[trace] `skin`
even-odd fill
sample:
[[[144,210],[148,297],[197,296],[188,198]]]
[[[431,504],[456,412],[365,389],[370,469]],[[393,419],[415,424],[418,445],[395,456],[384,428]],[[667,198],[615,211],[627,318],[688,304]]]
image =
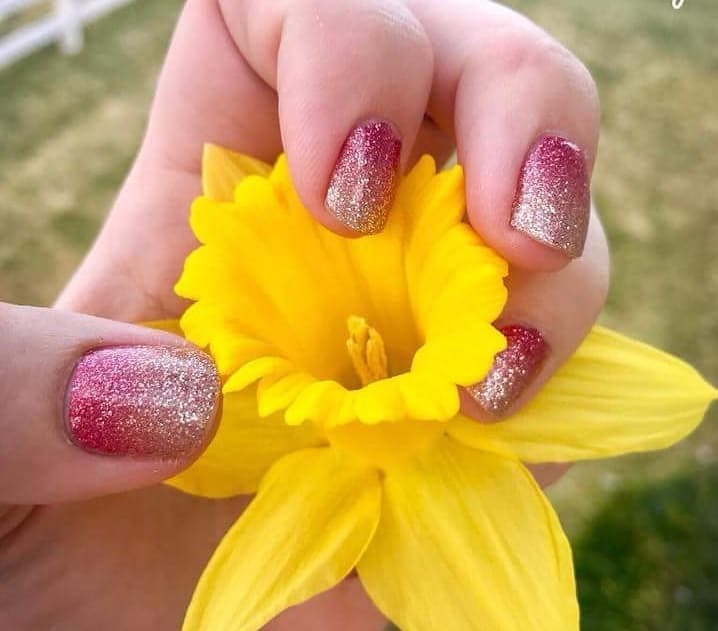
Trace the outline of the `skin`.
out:
[[[62,403],[66,380],[78,356],[99,343],[184,343],[175,338],[122,323],[177,316],[186,305],[171,292],[186,254],[196,246],[186,221],[189,202],[198,193],[201,146],[207,140],[272,161],[284,144],[298,190],[310,213],[334,230],[343,230],[323,207],[326,186],[345,135],[360,120],[375,115],[394,121],[404,139],[402,165],[409,165],[420,153],[432,152],[440,163],[456,149],[467,173],[468,221],[513,265],[510,299],[501,323],[521,322],[540,328],[552,347],[551,357],[516,406],[524,404],[579,344],[595,320],[606,296],[608,264],[605,236],[594,213],[584,256],[574,261],[508,227],[511,204],[522,159],[540,133],[558,133],[580,144],[591,166],[596,154],[599,112],[594,84],[584,67],[571,54],[526,19],[498,5],[471,1],[328,0],[264,2],[260,0],[187,0],[159,82],[146,137],[99,238],[52,310],[0,305],[0,352],[5,361],[0,371],[0,628],[23,629],[129,629],[177,629],[199,574],[222,534],[246,506],[247,498],[211,501],[182,495],[157,483],[188,464],[196,454],[174,463],[141,462],[90,455],[69,444],[62,431]],[[335,589],[278,617],[269,629],[376,631],[385,623],[352,577]],[[535,472],[542,485],[551,482],[562,470],[547,464]],[[480,419],[481,412],[467,403],[467,411]],[[506,102],[520,109],[508,116]]]

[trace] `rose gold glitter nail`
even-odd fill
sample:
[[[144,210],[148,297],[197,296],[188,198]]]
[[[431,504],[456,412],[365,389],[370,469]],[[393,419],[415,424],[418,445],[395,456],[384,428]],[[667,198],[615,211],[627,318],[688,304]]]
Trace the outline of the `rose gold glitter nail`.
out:
[[[363,234],[372,234],[380,232],[386,223],[396,188],[401,148],[401,141],[390,123],[379,120],[371,120],[357,126],[349,134],[341,150],[326,194],[325,205],[331,214],[347,227]]]
[[[549,351],[548,345],[538,330],[520,325],[511,325],[499,328],[507,339],[507,348],[495,357],[493,366],[483,381],[467,388],[468,392],[481,407],[495,417],[500,417],[510,408],[539,370]]]
[[[101,454],[172,459],[189,455],[197,450],[206,439],[218,403],[220,383],[212,358],[200,351],[189,347],[117,346],[90,351],[77,362],[69,383],[66,398],[66,429],[73,443],[87,450]]]
[[[588,170],[583,153],[578,146],[559,136],[543,136],[529,153],[521,169],[511,220],[511,226],[540,242],[563,252],[573,259],[582,254],[586,238],[590,211],[590,194]]]

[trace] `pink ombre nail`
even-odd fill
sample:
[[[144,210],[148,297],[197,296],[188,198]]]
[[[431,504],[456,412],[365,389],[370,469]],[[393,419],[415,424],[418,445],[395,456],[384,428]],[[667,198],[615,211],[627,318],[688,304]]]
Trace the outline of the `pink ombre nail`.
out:
[[[325,204],[330,213],[347,227],[363,234],[372,234],[380,232],[386,223],[397,185],[401,146],[401,142],[392,124],[381,120],[371,120],[357,126],[348,135],[338,157],[326,195]]]
[[[495,417],[500,417],[512,406],[539,371],[549,351],[548,345],[538,330],[520,325],[512,325],[499,328],[507,339],[507,348],[496,356],[492,368],[482,381],[466,389],[481,408]]]
[[[66,396],[66,429],[73,443],[89,451],[109,455],[172,459],[186,456],[196,451],[206,440],[218,403],[220,383],[212,358],[200,351],[189,347],[139,346],[119,346],[93,350],[84,355],[77,363],[70,379]]]
[[[577,258],[582,254],[586,238],[590,212],[590,198],[589,177],[585,157],[578,146],[559,136],[544,136],[533,147],[526,158],[521,170],[511,218],[511,226],[539,242],[563,252],[571,258]]]

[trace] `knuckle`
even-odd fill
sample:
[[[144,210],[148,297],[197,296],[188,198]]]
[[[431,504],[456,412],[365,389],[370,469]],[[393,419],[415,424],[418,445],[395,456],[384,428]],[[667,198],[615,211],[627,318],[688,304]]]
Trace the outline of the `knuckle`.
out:
[[[559,42],[531,23],[505,27],[494,32],[489,48],[491,56],[490,65],[495,76],[500,78],[513,77],[517,81],[543,90],[542,86],[550,86],[550,93],[546,96],[552,103],[567,102],[570,107],[561,109],[570,115],[578,117],[587,137],[599,130],[601,111],[597,86],[589,70],[579,59]],[[478,55],[474,55],[473,63],[480,68],[486,62]],[[479,49],[486,50],[486,42]]]
[[[319,46],[349,48],[362,57],[376,57],[380,61],[386,58],[387,51],[400,51],[401,56],[414,68],[433,67],[433,45],[422,24],[401,0],[348,0],[344,3],[333,0],[276,0],[283,8],[275,13],[280,14],[282,27],[278,39],[284,37],[289,31],[302,33],[303,37],[320,35]],[[365,42],[372,42],[369,47]]]
[[[496,33],[492,46],[495,66],[508,73],[540,73],[570,84],[576,89],[586,95],[588,100],[598,109],[598,93],[595,81],[584,63],[558,41],[533,24],[508,27]]]
[[[556,60],[562,58],[563,52],[558,51],[563,47],[545,33],[532,25],[522,25],[502,28],[495,32],[491,42],[491,48],[494,65],[504,72],[514,73],[535,72],[537,68],[543,68],[550,65]]]
[[[402,2],[366,2],[361,4],[358,10],[366,29],[381,40],[400,43],[409,50],[408,56],[413,60],[425,61],[433,58],[432,44],[423,26]]]
[[[513,32],[510,36],[506,37],[502,45],[503,50],[499,52],[504,56],[506,65],[512,70],[518,72],[526,70],[533,71],[557,66],[565,67],[573,61],[573,55],[563,47],[560,43],[540,30],[532,28],[523,28]]]

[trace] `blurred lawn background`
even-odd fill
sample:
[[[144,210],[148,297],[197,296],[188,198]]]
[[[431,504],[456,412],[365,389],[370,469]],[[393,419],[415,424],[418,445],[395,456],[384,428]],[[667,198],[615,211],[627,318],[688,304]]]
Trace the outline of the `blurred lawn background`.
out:
[[[554,34],[589,66],[599,86],[604,114],[602,138],[593,189],[610,237],[613,254],[612,290],[602,322],[683,356],[718,383],[718,112],[718,4],[712,0],[687,0],[680,11],[672,9],[670,0],[607,0],[589,3],[578,0],[516,0],[510,3]],[[177,0],[141,0],[89,27],[85,49],[78,57],[62,57],[53,49],[45,50],[0,73],[0,299],[37,305],[51,302],[88,247],[129,166],[142,134],[155,79],[181,2]],[[718,629],[718,411],[714,409],[705,424],[690,439],[668,452],[577,466],[550,492],[574,544],[585,631],[701,631]]]

